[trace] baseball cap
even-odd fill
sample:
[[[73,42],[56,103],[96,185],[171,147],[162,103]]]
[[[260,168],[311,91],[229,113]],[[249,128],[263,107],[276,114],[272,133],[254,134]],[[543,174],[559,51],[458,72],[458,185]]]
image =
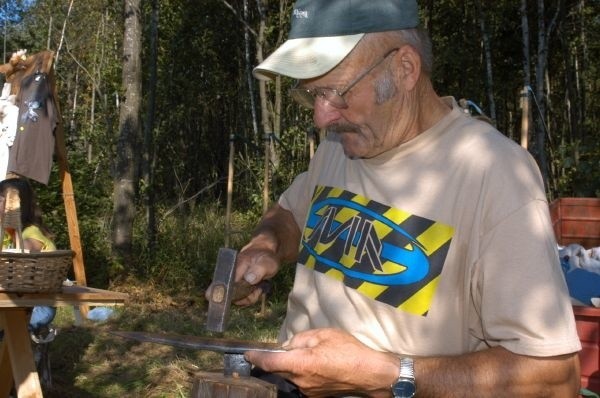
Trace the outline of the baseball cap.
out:
[[[276,74],[299,79],[307,79],[323,75],[332,69],[348,55],[366,33],[415,28],[419,24],[417,0],[297,0],[293,7],[291,18],[291,28],[287,40],[252,71],[255,77],[262,80],[271,80]]]

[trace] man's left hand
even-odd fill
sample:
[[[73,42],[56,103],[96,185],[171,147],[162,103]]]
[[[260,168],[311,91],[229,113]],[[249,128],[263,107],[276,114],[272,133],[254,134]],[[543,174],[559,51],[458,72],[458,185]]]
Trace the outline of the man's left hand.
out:
[[[265,371],[279,374],[298,386],[302,393],[310,397],[325,397],[342,393],[349,394],[356,393],[367,394],[372,397],[390,397],[390,385],[397,379],[399,368],[399,360],[396,356],[371,349],[350,334],[336,329],[314,329],[297,334],[283,346],[287,351],[283,353],[273,353],[250,351],[245,354],[247,360]]]

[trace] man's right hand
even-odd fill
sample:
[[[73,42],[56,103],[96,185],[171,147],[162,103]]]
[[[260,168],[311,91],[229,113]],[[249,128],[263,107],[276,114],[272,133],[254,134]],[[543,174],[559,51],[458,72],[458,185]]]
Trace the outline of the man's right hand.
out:
[[[280,261],[276,253],[260,244],[257,244],[254,239],[238,253],[236,261],[235,280],[238,281],[243,279],[253,285],[257,285],[263,280],[269,279],[276,275],[279,269]],[[235,302],[234,304],[243,306],[252,305],[258,301],[263,290],[259,288],[252,292],[249,296]]]
[[[257,285],[263,280],[270,279],[276,275],[282,262],[295,261],[297,256],[300,236],[300,231],[293,217],[292,213],[276,204],[265,214],[258,225],[250,242],[240,250],[236,258],[235,281],[245,280],[252,285]],[[262,289],[256,289],[247,297],[237,301],[233,304],[245,306],[256,303],[260,297]],[[206,294],[208,299],[212,284]]]

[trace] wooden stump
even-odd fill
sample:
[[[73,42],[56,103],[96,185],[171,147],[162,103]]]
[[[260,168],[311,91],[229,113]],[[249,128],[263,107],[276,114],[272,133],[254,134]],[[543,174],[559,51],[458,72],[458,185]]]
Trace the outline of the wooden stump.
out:
[[[225,376],[223,374],[204,372],[196,372],[191,395],[190,398],[277,398],[277,389],[275,385],[253,377],[247,377]]]

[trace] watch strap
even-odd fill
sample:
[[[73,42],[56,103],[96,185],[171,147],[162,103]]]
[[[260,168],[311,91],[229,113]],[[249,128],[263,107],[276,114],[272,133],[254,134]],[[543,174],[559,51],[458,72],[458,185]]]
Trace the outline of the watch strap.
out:
[[[408,357],[402,357],[400,360],[400,368],[398,377],[395,383],[391,385],[392,396],[395,398],[412,398],[415,396],[416,390],[414,366],[414,362],[412,358]]]
[[[408,357],[402,357],[400,360],[400,369],[399,378],[410,379],[414,381],[415,377],[414,370],[414,362],[412,358]]]

